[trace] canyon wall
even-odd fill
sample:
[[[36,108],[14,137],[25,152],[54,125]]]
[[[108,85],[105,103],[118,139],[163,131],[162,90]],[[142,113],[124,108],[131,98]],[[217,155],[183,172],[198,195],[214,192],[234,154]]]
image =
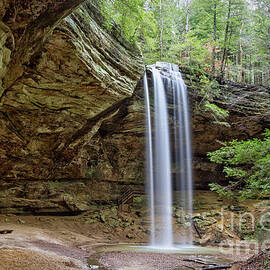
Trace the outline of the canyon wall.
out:
[[[36,5],[29,5],[23,0],[21,5],[13,6],[13,1],[6,2],[6,10],[1,22],[2,28],[2,53],[1,72],[2,76],[0,102],[0,163],[0,177],[14,179],[30,179],[80,178],[85,177],[87,168],[86,147],[98,130],[103,121],[117,112],[120,105],[126,98],[131,96],[142,73],[142,63],[139,53],[105,31],[102,26],[101,16],[95,5],[89,2],[82,5],[66,17],[67,13],[72,11],[81,1],[47,1],[45,7],[36,0]],[[9,32],[3,32],[4,26]]]
[[[222,166],[210,162],[207,156],[207,152],[216,150],[221,147],[223,142],[230,141],[234,139],[248,139],[254,137],[260,137],[265,128],[270,128],[270,89],[266,87],[260,86],[237,84],[230,81],[219,82],[214,78],[208,78],[206,82],[203,73],[182,67],[181,70],[183,76],[188,87],[190,106],[192,138],[193,159],[193,169],[195,188],[200,189],[208,189],[209,182],[215,182],[227,184],[228,180],[222,172]],[[144,184],[144,120],[144,111],[143,84],[141,80],[138,84],[133,97],[127,103],[122,105],[122,110],[113,118],[105,122],[101,125],[100,132],[93,138],[98,141],[100,145],[95,152],[89,152],[89,156],[95,157],[97,166],[92,166],[92,173],[96,173],[100,179],[114,179],[125,180],[132,184]],[[211,104],[215,105],[227,112],[228,115],[224,118],[218,116],[217,113],[205,106],[206,99]],[[148,77],[150,88],[152,92],[151,81],[151,75],[149,71]],[[174,122],[171,115],[170,120],[172,125]],[[175,167],[173,163],[173,170],[176,174]],[[178,149],[172,149],[172,151],[178,151]]]
[[[79,211],[88,207],[87,203],[75,200],[74,195],[83,191],[89,201],[97,199],[105,200],[111,199],[110,194],[117,194],[113,189],[120,189],[109,179],[103,179],[105,184],[90,170],[100,162],[89,155],[94,154],[99,145],[97,138],[101,124],[115,116],[131,96],[143,72],[142,59],[137,49],[127,44],[115,29],[108,30],[104,29],[102,16],[95,1],[71,0],[57,1],[53,0],[17,1],[5,0],[0,2],[0,167],[0,212],[52,212]],[[110,166],[106,172],[111,170]]]
[[[137,50],[126,43],[119,35],[116,29],[104,30],[102,16],[94,1],[22,1],[5,0],[0,3],[0,178],[0,213],[77,213],[91,208],[93,204],[115,203],[124,188],[144,185],[144,105],[142,80],[143,68],[142,58]],[[220,147],[222,142],[236,138],[245,139],[259,135],[269,125],[270,113],[270,88],[259,86],[248,86],[227,82],[215,83],[215,91],[211,91],[212,78],[203,83],[204,75],[197,71],[185,68],[180,68],[187,84],[190,99],[192,119],[195,188],[207,188],[210,181],[225,181],[220,167],[207,161],[206,153]],[[229,115],[224,119],[218,119],[214,113],[204,107],[206,96],[211,102],[228,111]]]

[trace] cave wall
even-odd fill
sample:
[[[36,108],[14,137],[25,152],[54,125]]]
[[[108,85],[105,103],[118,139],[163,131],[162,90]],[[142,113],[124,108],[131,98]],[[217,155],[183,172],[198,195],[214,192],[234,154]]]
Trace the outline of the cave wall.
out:
[[[0,178],[5,179],[42,179],[81,178],[85,177],[88,169],[87,164],[87,146],[98,130],[103,121],[113,116],[117,111],[120,105],[126,98],[131,96],[142,73],[143,66],[139,53],[111,34],[107,33],[102,26],[102,17],[94,1],[88,1],[74,10],[82,1],[71,1],[20,1],[14,5],[13,1],[6,1],[1,4],[1,41],[2,48],[0,62],[1,75],[0,108]]]
[[[145,120],[142,79],[143,66],[141,57],[137,50],[129,46],[115,33],[105,31],[102,25],[102,17],[94,1],[71,0],[56,1],[52,0],[18,1],[5,0],[0,3],[0,163],[0,213],[51,213],[78,212],[86,210],[96,203],[116,203],[124,187],[144,186],[144,126]],[[220,167],[207,161],[206,153],[220,147],[222,141],[229,141],[234,138],[245,139],[260,135],[265,128],[269,127],[270,111],[270,89],[260,86],[249,86],[225,82],[219,84],[220,91],[214,96],[212,102],[229,111],[229,116],[225,120],[230,124],[230,128],[216,123],[214,116],[202,108],[204,97],[201,87],[201,74],[185,68],[181,69],[187,85],[191,106],[194,160],[193,165],[196,188],[207,188],[210,181],[226,181]]]
[[[51,33],[56,25],[69,14],[85,0],[65,0],[61,1],[49,0],[44,1],[40,0],[27,1],[21,0],[2,0],[0,4],[0,24],[1,50],[0,54],[1,58],[0,65],[1,70],[0,81],[1,90],[0,93],[0,97],[4,94],[7,89],[21,76],[24,74],[25,66],[30,63],[32,58],[42,50],[44,44],[51,35]]]

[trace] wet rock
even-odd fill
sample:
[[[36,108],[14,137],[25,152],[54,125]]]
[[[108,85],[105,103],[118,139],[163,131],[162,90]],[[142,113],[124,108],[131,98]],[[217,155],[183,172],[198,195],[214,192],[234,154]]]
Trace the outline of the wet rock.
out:
[[[227,208],[231,211],[236,212],[246,211],[247,209],[248,208],[243,206],[237,205],[231,205]]]
[[[180,218],[177,218],[176,221],[177,223],[182,224],[183,222],[184,221]]]
[[[202,217],[200,213],[195,213],[197,214],[193,214],[192,218],[195,219],[201,219]]]
[[[147,229],[146,228],[145,232],[147,235],[151,235],[151,231]]]
[[[187,228],[191,227],[191,223],[189,222],[185,222],[184,224],[183,222],[183,227],[186,228]]]
[[[175,215],[174,216],[178,218],[182,218],[184,215],[183,210],[182,209],[178,209],[175,211]]]
[[[204,230],[213,224],[217,223],[217,220],[214,218],[208,218],[206,219],[196,219],[196,225],[197,223],[199,227],[203,230]]]

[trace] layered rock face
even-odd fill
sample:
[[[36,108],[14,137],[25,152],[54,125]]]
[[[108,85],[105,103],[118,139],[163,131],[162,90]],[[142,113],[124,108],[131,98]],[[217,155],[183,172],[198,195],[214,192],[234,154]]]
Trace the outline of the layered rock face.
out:
[[[70,1],[15,1],[4,0],[0,4],[0,188],[0,212],[23,213],[79,212],[89,209],[93,203],[115,203],[123,186],[144,185],[144,105],[142,80],[143,66],[138,52],[129,48],[126,43],[103,30],[101,17],[95,5],[90,1],[78,6],[82,1],[76,0]],[[228,82],[218,85],[219,90],[212,98],[211,102],[229,111],[229,116],[225,119],[231,127],[220,124],[213,113],[204,109],[205,91],[201,91],[201,74],[182,69],[189,90],[192,118],[195,187],[206,188],[209,181],[221,181],[225,178],[217,165],[209,163],[206,153],[220,147],[222,141],[228,141],[234,138],[244,139],[259,135],[269,125],[270,107],[270,98],[269,89],[264,87],[238,85]]]
[[[1,9],[1,56],[0,127],[0,159],[1,163],[0,174],[1,178],[30,179],[80,178],[85,177],[87,167],[87,145],[98,130],[103,121],[114,114],[125,98],[130,97],[142,72],[142,66],[141,59],[138,54],[104,31],[101,24],[97,8],[88,1],[73,12],[75,8],[81,1],[76,1],[45,1],[31,1],[31,4],[23,1],[14,5],[12,1],[3,1]],[[73,11],[68,17],[64,16]]]
[[[53,0],[17,1],[5,0],[0,2],[0,167],[0,212],[52,212],[81,211],[86,209],[88,200],[106,201],[117,198],[118,186],[104,178],[98,177],[92,166],[97,166],[103,159],[102,153],[96,152],[100,144],[99,130],[104,121],[108,121],[117,114],[121,107],[132,94],[143,72],[143,67],[140,54],[115,35],[104,30],[102,17],[94,1],[72,0],[57,1]],[[114,180],[120,180],[114,169],[108,168],[107,162],[105,168],[101,164],[99,168],[115,176]],[[118,148],[103,158],[110,161],[112,155],[118,154]],[[93,153],[98,155],[98,159],[92,157]],[[80,200],[73,199],[80,195]]]
[[[51,34],[54,28],[60,21],[74,10],[84,0],[65,0],[61,1],[49,0],[45,1],[39,0],[29,1],[17,0],[19,1],[6,0],[2,0],[0,4],[0,18],[1,54],[0,52],[1,59],[0,63],[1,73],[0,77],[1,95],[2,96],[6,89],[12,85],[16,79],[23,75],[25,68],[25,66],[31,62],[31,58],[36,54],[38,54],[43,47],[44,43]]]
[[[193,77],[186,73],[186,83],[189,85],[190,97],[192,101],[192,119],[193,147],[194,159],[193,164],[195,180],[195,184],[197,188],[207,188],[209,182],[215,182],[227,184],[228,180],[222,172],[222,166],[210,162],[206,155],[208,152],[213,151],[223,146],[222,142],[228,142],[234,139],[243,140],[261,136],[262,133],[265,129],[270,127],[270,89],[266,87],[262,86],[247,85],[237,84],[229,81],[218,84],[218,90],[211,100],[212,103],[228,112],[228,116],[223,119],[218,119],[217,115],[212,112],[203,108],[205,94],[198,90],[200,86]],[[224,120],[228,125],[223,125]]]
[[[210,162],[207,156],[207,152],[216,150],[221,147],[223,142],[230,141],[234,139],[248,139],[254,137],[260,137],[262,132],[270,126],[270,89],[266,87],[238,84],[228,81],[220,83],[210,79],[206,86],[214,82],[216,90],[210,90],[212,96],[208,98],[211,103],[228,112],[228,116],[223,119],[218,117],[217,114],[204,106],[206,97],[202,82],[203,74],[182,68],[182,73],[188,88],[190,104],[192,139],[192,145],[194,158],[193,163],[195,188],[200,189],[208,189],[208,183],[213,182],[226,183],[228,180],[222,172],[221,166]],[[129,101],[122,105],[122,108],[114,118],[103,122],[98,133],[93,137],[92,145],[89,149],[89,159],[93,161],[92,165],[89,168],[89,173],[96,179],[106,179],[126,181],[130,184],[143,184],[145,175],[144,168],[144,107],[143,88],[142,81],[140,81],[135,91],[134,95]],[[148,74],[150,88],[151,90],[151,73]],[[172,151],[178,151],[178,149],[172,149]],[[174,124],[172,118],[170,123]]]

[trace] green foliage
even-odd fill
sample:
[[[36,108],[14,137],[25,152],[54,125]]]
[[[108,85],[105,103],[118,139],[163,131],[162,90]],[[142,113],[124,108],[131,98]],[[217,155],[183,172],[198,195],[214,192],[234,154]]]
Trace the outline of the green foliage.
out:
[[[220,95],[219,83],[214,79],[209,79],[202,71],[200,78],[200,90],[203,97],[198,109],[201,110],[210,112],[214,123],[219,125],[223,125],[227,127],[230,127],[229,123],[225,121],[228,116],[229,116],[229,112],[227,110],[223,109],[212,102],[215,98],[216,96]]]
[[[223,125],[227,127],[230,127],[229,123],[225,121],[220,121],[223,119],[227,118],[229,114],[228,111],[221,108],[214,104],[209,102],[210,101],[206,101],[204,105],[204,109],[207,111],[210,111],[214,119],[214,123],[216,124]]]
[[[221,197],[225,197],[229,199],[232,199],[234,197],[234,193],[229,189],[228,189],[225,187],[219,185],[215,183],[210,183],[209,186],[211,190],[215,192]]]
[[[224,165],[223,170],[227,177],[233,180],[241,180],[245,185],[239,192],[241,198],[262,197],[267,196],[270,191],[270,130],[267,129],[263,134],[265,138],[261,139],[255,138],[253,139],[240,141],[234,140],[228,143],[224,144],[225,146],[213,152],[208,153],[211,162]],[[226,195],[231,196],[233,191],[226,187],[222,187],[216,184],[210,184],[211,189],[217,192],[221,195]],[[230,183],[233,185],[234,181]]]
[[[203,95],[204,93],[204,99],[208,100],[209,101],[213,101],[215,96],[216,97],[219,93],[220,95],[219,83],[214,79],[210,79],[205,74],[200,76],[200,85],[201,85],[200,89],[202,93]]]
[[[252,7],[248,0],[187,0],[183,1],[165,0],[98,0],[105,19],[105,26],[112,31],[117,30],[130,44],[139,48],[143,56],[145,64],[151,64],[157,61],[169,61],[180,65],[199,67],[212,75],[216,75],[240,82],[269,84],[270,42],[269,44],[270,20],[269,14],[270,8],[270,0],[254,0]],[[225,68],[222,72],[221,67]]]
[[[117,25],[121,26],[118,29],[128,42],[133,43],[138,40],[139,34],[139,28],[142,23],[143,17],[143,6],[144,0],[127,0],[123,1],[119,0],[112,1],[108,0],[99,0],[99,4],[100,4],[103,15],[106,20],[105,25],[109,30]]]
[[[224,167],[224,171],[223,169],[224,173],[225,171],[226,177],[234,177],[240,179],[246,176],[247,174],[247,172],[243,170],[238,168]]]
[[[174,43],[171,45],[168,51],[168,55],[172,57],[177,57],[183,55],[182,60],[181,62],[188,65],[197,66],[201,68],[204,67],[204,68],[208,68],[210,64],[208,60],[211,56],[210,52],[209,52],[205,46],[207,42],[206,40],[202,39],[198,39],[196,35],[196,32],[191,30],[187,34],[183,35],[183,40],[182,42]]]
[[[205,109],[209,111],[214,112],[217,117],[221,118],[225,118],[229,115],[228,111],[221,108],[214,104],[212,104],[207,101],[204,106],[205,106]]]
[[[141,196],[137,197],[136,196],[133,200],[134,203],[142,203],[143,201],[143,197]]]

